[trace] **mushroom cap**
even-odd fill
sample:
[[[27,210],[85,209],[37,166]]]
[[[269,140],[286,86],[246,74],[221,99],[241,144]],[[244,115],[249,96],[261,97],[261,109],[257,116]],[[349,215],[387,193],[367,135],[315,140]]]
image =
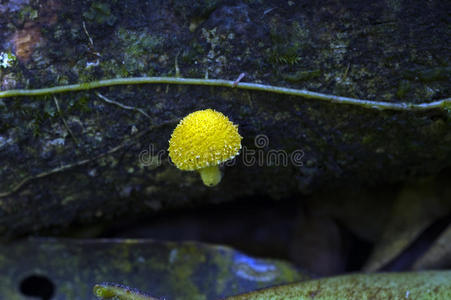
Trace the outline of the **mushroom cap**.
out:
[[[241,148],[241,140],[242,138],[238,132],[238,126],[233,124],[227,117],[220,112],[210,109],[193,112],[182,119],[174,130],[169,141],[169,155],[172,161],[180,170],[196,170],[210,166],[214,166],[231,159],[238,155]]]

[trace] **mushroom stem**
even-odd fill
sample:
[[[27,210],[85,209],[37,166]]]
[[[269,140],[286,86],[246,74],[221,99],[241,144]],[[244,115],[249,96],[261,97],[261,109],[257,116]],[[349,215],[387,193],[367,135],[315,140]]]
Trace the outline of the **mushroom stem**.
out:
[[[199,169],[198,172],[200,173],[201,177],[202,180],[205,185],[211,187],[216,185],[221,181],[222,177],[221,173],[218,166],[217,165],[215,166],[211,166]]]

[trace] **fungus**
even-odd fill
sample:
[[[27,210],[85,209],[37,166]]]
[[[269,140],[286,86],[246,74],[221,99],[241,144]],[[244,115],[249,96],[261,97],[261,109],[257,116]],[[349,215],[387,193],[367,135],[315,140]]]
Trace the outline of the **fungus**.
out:
[[[221,181],[221,173],[219,169],[220,164],[234,158],[240,151],[242,138],[238,132],[238,126],[234,124],[224,115],[220,112],[211,109],[207,109],[194,112],[183,118],[174,130],[169,141],[169,156],[176,167],[182,170],[192,171],[196,170],[200,173],[203,183],[208,186],[215,186]]]

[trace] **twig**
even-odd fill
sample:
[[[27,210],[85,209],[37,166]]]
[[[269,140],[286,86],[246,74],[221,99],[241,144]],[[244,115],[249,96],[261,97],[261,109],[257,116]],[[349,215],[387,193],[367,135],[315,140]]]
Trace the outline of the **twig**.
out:
[[[72,138],[75,142],[76,145],[79,145],[79,143],[77,139],[69,127],[60,109],[57,98],[55,96],[53,97],[57,110],[57,111],[66,129],[69,133]]]
[[[114,153],[128,145],[130,142],[139,138],[154,129],[168,124],[173,124],[179,122],[178,118],[177,120],[173,120],[167,121],[157,125],[151,126],[145,130],[139,133],[132,138],[126,139],[119,145],[110,149],[106,152],[98,155],[92,158],[88,159],[81,160],[71,164],[67,164],[38,174],[33,176],[26,177],[12,187],[9,191],[5,192],[0,192],[0,198],[4,198],[13,194],[20,190],[25,185],[34,180],[42,178],[58,173],[80,166],[84,165]]]
[[[151,119],[151,117],[143,110],[139,108],[134,107],[125,105],[110,99],[97,92],[96,91],[96,95],[104,101],[110,104],[116,105],[117,106],[121,108],[126,110],[130,110],[138,112],[144,115],[146,118]]]
[[[84,31],[88,38],[90,44],[92,48],[94,48],[94,44],[92,39],[88,32],[84,21],[82,21],[82,24]]]
[[[241,73],[238,77],[233,83],[232,87],[236,87],[241,80],[245,77],[246,73]]]
[[[122,85],[147,84],[168,84],[191,85],[198,85],[224,87],[233,88],[234,81],[215,79],[202,79],[169,77],[133,77],[131,78],[117,78],[84,83],[29,90],[9,90],[0,92],[0,98],[23,96],[39,96],[60,93],[93,89],[103,87]],[[355,105],[370,109],[383,110],[412,111],[420,111],[440,108],[448,109],[451,105],[451,98],[447,98],[430,102],[425,102],[416,104],[412,103],[394,103],[362,99],[358,99],[338,96],[297,89],[252,83],[240,82],[235,88],[240,89],[261,91],[289,95],[325,101],[333,103]]]
[[[86,27],[86,25],[84,21],[82,21],[82,24],[84,31],[88,38],[92,54],[94,54],[96,56],[101,58],[102,56],[96,50],[95,52],[95,47],[93,41],[93,40],[90,35]],[[93,64],[95,64],[94,62]],[[98,64],[98,61],[97,62]]]
[[[180,73],[180,69],[178,63],[178,57],[180,52],[179,51],[175,57],[175,77],[179,78],[180,77],[181,77]]]
[[[3,198],[11,195],[15,193],[21,188],[28,183],[33,180],[39,179],[57,173],[79,166],[86,164],[99,158],[103,156],[105,155],[102,155],[102,156],[98,156],[94,158],[82,160],[72,164],[68,164],[60,167],[55,168],[49,171],[43,172],[34,176],[30,176],[23,179],[20,182],[13,186],[13,188],[9,191],[0,193],[0,198]]]

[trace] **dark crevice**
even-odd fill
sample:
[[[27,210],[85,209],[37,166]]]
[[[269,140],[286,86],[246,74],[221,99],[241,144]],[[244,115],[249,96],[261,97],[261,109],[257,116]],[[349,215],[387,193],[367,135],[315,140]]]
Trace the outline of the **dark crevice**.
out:
[[[401,253],[391,261],[381,268],[381,271],[405,271],[410,269],[414,262],[418,260],[422,256],[426,253],[432,245],[446,229],[451,223],[451,214],[439,219],[433,223],[420,234],[418,238],[414,241]]]
[[[43,300],[49,300],[53,297],[55,290],[55,286],[51,280],[47,277],[42,275],[29,275],[23,279],[20,283],[19,289],[22,294],[26,296],[37,297]]]

